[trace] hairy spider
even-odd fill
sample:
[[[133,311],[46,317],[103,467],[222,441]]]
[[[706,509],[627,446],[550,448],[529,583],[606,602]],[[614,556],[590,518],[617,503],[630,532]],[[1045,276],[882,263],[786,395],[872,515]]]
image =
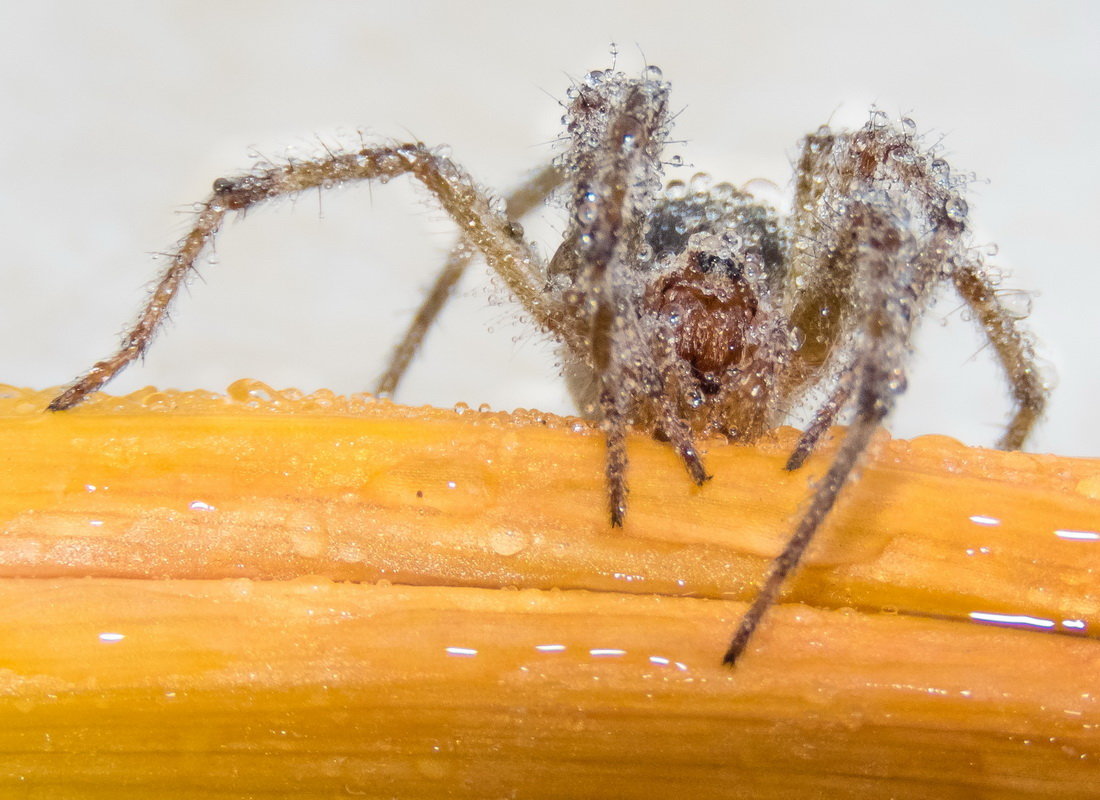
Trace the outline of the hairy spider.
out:
[[[797,526],[731,641],[724,661],[733,664],[837,499],[905,383],[903,370],[915,324],[937,284],[950,281],[980,323],[1006,373],[1016,407],[999,446],[1019,448],[1042,411],[1046,394],[1026,335],[998,299],[995,286],[968,241],[967,182],[921,141],[909,119],[894,125],[876,110],[862,128],[849,132],[822,127],[804,139],[795,167],[794,208],[787,218],[728,183],[711,186],[704,176],[662,187],[662,151],[670,130],[669,85],[652,65],[636,78],[614,71],[593,71],[569,89],[564,120],[568,147],[557,161],[504,202],[485,192],[449,157],[419,143],[387,144],[260,168],[232,178],[219,178],[119,351],[95,365],[50,404],[50,410],[68,409],[93,393],[146,350],[177,292],[229,212],[244,211],[270,199],[355,180],[385,181],[408,172],[426,187],[462,230],[465,244],[451,257],[394,356],[377,389],[392,392],[473,251],[480,251],[538,327],[560,343],[567,379],[582,413],[599,421],[606,435],[610,524],[621,526],[627,506],[627,430],[636,427],[672,444],[696,484],[708,479],[694,442],[708,435],[751,443],[816,387],[824,398],[786,465],[798,469],[833,422],[850,411],[850,423],[824,477],[815,486]],[[516,220],[560,184],[570,218],[563,241],[548,263],[541,258]]]

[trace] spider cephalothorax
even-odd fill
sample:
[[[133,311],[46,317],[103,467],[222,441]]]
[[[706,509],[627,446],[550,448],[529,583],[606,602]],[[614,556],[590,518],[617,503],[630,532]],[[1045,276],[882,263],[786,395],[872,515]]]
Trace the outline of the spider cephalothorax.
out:
[[[409,173],[427,188],[463,231],[464,245],[452,256],[395,354],[377,389],[391,393],[474,250],[480,251],[537,326],[560,343],[566,376],[582,413],[599,421],[605,431],[611,524],[622,525],[627,508],[627,430],[636,427],[671,443],[698,484],[707,477],[694,441],[712,434],[752,442],[810,394],[823,399],[786,466],[798,468],[827,429],[845,413],[850,422],[826,475],[817,483],[792,536],[726,651],[732,665],[831,508],[905,384],[904,367],[912,333],[932,291],[940,283],[952,283],[984,329],[1007,375],[1017,407],[1000,446],[1018,448],[1043,410],[1045,392],[1026,336],[1000,302],[979,256],[968,245],[965,182],[918,137],[910,120],[894,124],[878,111],[856,132],[820,129],[804,139],[796,165],[793,208],[786,219],[742,190],[701,177],[664,186],[662,154],[669,130],[668,86],[657,67],[648,67],[638,79],[615,71],[591,72],[569,89],[565,119],[568,147],[559,158],[503,204],[481,189],[447,156],[417,143],[369,146],[312,160],[265,165],[239,177],[219,178],[119,352],[97,364],[51,403],[55,411],[76,405],[145,351],[180,286],[230,211],[244,211],[265,200],[354,180],[381,181]],[[547,263],[524,239],[518,220],[555,189],[560,186],[569,218],[563,241]]]

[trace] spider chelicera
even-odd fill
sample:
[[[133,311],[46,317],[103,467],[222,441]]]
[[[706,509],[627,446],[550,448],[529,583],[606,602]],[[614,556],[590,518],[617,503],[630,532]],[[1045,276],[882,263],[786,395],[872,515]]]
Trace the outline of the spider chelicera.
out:
[[[752,443],[815,389],[816,411],[785,466],[798,469],[831,425],[846,414],[850,421],[828,470],[814,488],[790,539],[732,638],[724,660],[732,666],[837,499],[905,383],[904,369],[915,325],[937,285],[951,283],[985,331],[1010,384],[1016,409],[998,446],[1018,449],[1041,414],[1046,395],[1027,334],[1001,302],[979,252],[969,245],[965,176],[959,176],[917,135],[911,119],[893,123],[876,110],[859,130],[842,131],[823,126],[803,140],[795,165],[793,209],[786,217],[731,184],[710,185],[705,177],[662,185],[662,153],[670,128],[669,85],[652,65],[636,78],[614,70],[591,72],[569,89],[565,105],[566,151],[506,201],[485,192],[447,155],[418,143],[371,145],[313,160],[263,165],[243,175],[218,179],[118,352],[92,368],[49,404],[52,411],[70,408],[101,387],[146,350],[180,287],[230,212],[243,212],[264,201],[349,181],[379,180],[410,174],[428,189],[461,230],[464,244],[450,259],[398,348],[377,390],[391,393],[474,250],[481,253],[537,327],[559,342],[570,387],[582,414],[599,421],[606,435],[610,525],[621,526],[627,507],[627,431],[635,427],[671,444],[696,484],[708,479],[694,442],[708,435]],[[569,214],[564,240],[547,262],[527,240],[517,220],[557,189]]]

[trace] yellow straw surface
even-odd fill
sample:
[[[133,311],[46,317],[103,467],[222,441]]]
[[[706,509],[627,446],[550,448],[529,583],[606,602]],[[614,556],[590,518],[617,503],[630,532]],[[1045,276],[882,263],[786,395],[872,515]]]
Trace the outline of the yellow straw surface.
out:
[[[728,637],[829,456],[828,446],[796,474],[781,469],[794,435],[782,430],[758,448],[712,444],[704,456],[715,480],[695,488],[667,448],[641,437],[631,441],[630,510],[623,531],[608,528],[600,435],[581,422],[544,415],[410,409],[364,398],[281,393],[254,382],[238,382],[227,396],[146,391],[57,414],[41,414],[49,393],[0,390],[0,701],[0,795],[24,797],[830,797],[1100,797],[1100,527],[1100,461],[971,450],[941,437],[882,442],[736,670],[719,664]]]

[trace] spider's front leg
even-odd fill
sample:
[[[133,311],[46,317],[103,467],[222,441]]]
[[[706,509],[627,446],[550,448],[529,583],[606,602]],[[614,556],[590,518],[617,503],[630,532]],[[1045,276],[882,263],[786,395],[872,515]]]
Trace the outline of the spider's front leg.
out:
[[[962,185],[937,181],[938,161],[920,150],[915,135],[877,122],[877,114],[867,126],[857,132],[834,134],[825,127],[805,140],[797,178],[792,234],[796,237],[785,278],[791,326],[801,329],[805,339],[785,391],[795,397],[809,385],[832,382],[832,389],[788,460],[787,469],[798,468],[842,412],[852,406],[855,414],[824,477],[818,482],[789,542],[774,562],[764,586],[741,621],[724,659],[730,665],[738,660],[765,611],[774,603],[785,581],[795,569],[871,443],[874,432],[893,407],[895,396],[905,389],[904,367],[913,331],[932,288],[967,260],[965,206],[958,192]]]
[[[1016,409],[997,446],[1003,449],[1019,449],[1041,416],[1046,402],[1047,389],[1032,348],[1030,336],[999,299],[995,283],[968,244],[968,206],[962,194],[968,179],[955,176],[945,160],[922,150],[919,137],[912,133],[910,120],[903,130],[881,123],[881,113],[876,111],[868,125],[853,133],[835,133],[826,127],[805,138],[797,167],[793,237],[801,242],[789,267],[788,282],[792,325],[800,330],[806,342],[799,355],[803,368],[787,391],[793,395],[825,373],[837,373],[839,382],[832,396],[822,405],[788,461],[788,470],[800,466],[849,402],[852,384],[841,363],[852,321],[858,314],[857,276],[836,239],[843,231],[844,210],[852,199],[876,192],[888,196],[917,229],[935,228],[945,235],[934,265],[929,268],[929,282],[951,281],[988,338],[1010,386]]]
[[[560,163],[573,188],[569,202],[570,226],[548,269],[548,281],[565,302],[578,335],[562,337],[572,369],[582,374],[577,400],[582,409],[601,420],[607,440],[607,471],[611,524],[621,527],[626,513],[627,427],[638,420],[642,407],[658,406],[659,430],[679,453],[692,479],[698,484],[708,479],[688,428],[666,386],[672,354],[644,314],[645,272],[651,266],[645,236],[661,185],[661,154],[669,124],[667,105],[669,86],[651,66],[640,80],[613,72],[591,72],[572,88],[565,121],[572,146]]]
[[[816,484],[809,503],[786,546],[773,563],[764,584],[740,622],[723,660],[731,666],[738,661],[765,612],[774,604],[784,583],[796,568],[870,445],[875,431],[893,408],[895,398],[904,388],[903,367],[913,327],[940,266],[938,260],[954,233],[953,226],[934,232],[928,241],[919,241],[903,224],[905,217],[891,204],[858,201],[850,202],[842,219],[838,219],[845,229],[837,244],[837,257],[850,266],[862,290],[854,305],[859,314],[849,322],[853,327],[852,354],[838,389],[821,415],[831,419],[851,401],[855,414],[826,474]]]
[[[536,323],[545,330],[553,330],[557,311],[555,303],[541,295],[545,269],[540,260],[522,239],[522,229],[494,207],[490,199],[457,164],[416,143],[367,148],[355,152],[337,153],[316,161],[293,162],[232,178],[220,178],[214,182],[213,192],[197,214],[192,228],[182,240],[132,328],[124,336],[120,349],[96,364],[51,402],[49,410],[69,409],[94,393],[147,350],[181,287],[215,237],[227,213],[244,212],[268,200],[346,182],[377,179],[384,182],[399,175],[410,174],[428,188],[459,227],[468,242],[483,253],[489,265],[496,270]]]

